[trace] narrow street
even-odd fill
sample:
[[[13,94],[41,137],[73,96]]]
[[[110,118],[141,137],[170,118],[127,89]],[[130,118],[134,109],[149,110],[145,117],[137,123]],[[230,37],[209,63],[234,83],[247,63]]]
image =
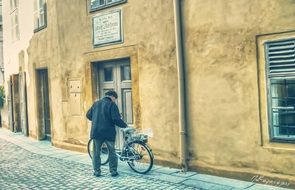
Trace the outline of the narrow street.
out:
[[[155,165],[150,173],[143,175],[133,172],[126,163],[119,161],[119,166],[118,171],[120,175],[114,178],[108,173],[108,166],[102,166],[102,176],[97,178],[93,176],[92,170],[91,161],[87,154],[60,149],[52,146],[49,141],[37,141],[26,137],[19,133],[13,133],[4,129],[0,129],[0,190],[27,189],[88,189],[113,190],[134,189],[138,190],[143,189],[147,190],[162,189],[166,190],[173,189],[180,190],[184,189],[221,190],[236,190],[240,189],[257,190],[286,190],[286,188],[272,186],[233,179],[202,174],[194,172],[181,173],[179,169],[171,168]]]
[[[102,177],[97,178],[92,175],[92,170],[91,166],[62,159],[32,153],[0,138],[0,151],[1,149],[0,158],[0,189],[6,190],[10,189],[102,189],[178,189],[195,189],[195,188],[182,184],[173,183],[149,178],[141,175],[132,175],[121,172],[119,176],[115,178],[111,177],[106,166],[102,168]]]
[[[295,13],[295,0],[94,0],[0,0],[0,190],[22,189],[111,189],[158,190],[162,189],[241,190],[272,190],[295,189]],[[92,161],[87,152],[89,139],[104,139],[109,141],[108,150],[116,149],[121,153],[118,165],[119,176],[111,177],[108,165],[102,167],[102,176],[96,178],[93,174]],[[146,174],[137,170],[136,162],[151,163],[141,154],[133,154],[136,147],[129,143],[148,143],[149,160],[154,157],[153,168],[150,164]],[[123,132],[126,127],[136,129]],[[110,160],[116,157],[109,154]]]

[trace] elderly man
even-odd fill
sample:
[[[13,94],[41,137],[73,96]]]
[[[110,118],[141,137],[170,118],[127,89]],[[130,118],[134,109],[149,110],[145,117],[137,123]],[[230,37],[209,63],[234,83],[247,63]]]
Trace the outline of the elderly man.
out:
[[[90,136],[93,140],[94,148],[94,154],[92,160],[93,167],[94,171],[94,175],[97,177],[101,176],[101,168],[100,170],[101,165],[100,150],[103,143],[105,142],[109,150],[109,167],[111,175],[114,177],[118,175],[117,169],[118,163],[118,159],[115,150],[115,140],[116,134],[115,125],[121,128],[126,128],[127,125],[121,118],[118,108],[114,101],[118,98],[117,92],[111,90],[107,92],[105,97],[100,100],[95,102],[87,112],[86,117],[92,121],[91,132]]]

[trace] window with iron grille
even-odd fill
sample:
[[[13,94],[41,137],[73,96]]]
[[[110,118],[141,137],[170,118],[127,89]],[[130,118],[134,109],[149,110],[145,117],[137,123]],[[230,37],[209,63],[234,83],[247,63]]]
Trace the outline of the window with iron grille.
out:
[[[47,23],[46,10],[46,0],[34,0],[34,32],[36,32],[46,27]]]
[[[269,123],[271,140],[278,141],[282,141],[295,142],[295,39],[287,39],[289,40],[273,41],[265,43],[266,57],[268,97],[268,103]]]
[[[94,11],[108,7],[123,3],[127,2],[127,0],[90,0],[90,10],[91,12]]]

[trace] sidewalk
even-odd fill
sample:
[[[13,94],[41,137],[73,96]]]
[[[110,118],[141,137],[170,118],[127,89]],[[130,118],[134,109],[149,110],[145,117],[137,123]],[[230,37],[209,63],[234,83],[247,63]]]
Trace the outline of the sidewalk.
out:
[[[183,173],[178,169],[171,168],[154,165],[152,171],[148,174],[144,176],[149,178],[191,186],[197,189],[211,190],[212,189],[222,190],[237,189],[262,190],[287,190],[287,188],[276,187],[259,184],[252,182],[248,182],[239,180],[220,177],[196,173],[197,172],[189,172]],[[43,155],[54,158],[62,159],[79,163],[91,166],[91,161],[86,153],[80,153],[61,149],[51,146],[51,143],[47,141],[39,141],[28,138],[19,133],[13,133],[5,129],[0,128],[0,139],[7,141],[16,145],[28,151],[36,154]],[[141,174],[137,174],[130,169],[128,165],[124,162],[119,162],[119,166],[118,170],[122,173],[142,176]]]

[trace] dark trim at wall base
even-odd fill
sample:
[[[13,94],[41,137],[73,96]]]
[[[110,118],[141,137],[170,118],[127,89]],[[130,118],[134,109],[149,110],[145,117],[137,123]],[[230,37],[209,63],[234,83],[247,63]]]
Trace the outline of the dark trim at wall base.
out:
[[[266,182],[274,182],[289,183],[289,185],[287,186],[279,186],[281,187],[295,189],[295,180],[291,179],[292,176],[280,177],[275,177],[273,176],[277,174],[267,173],[269,172],[255,171],[253,168],[253,172],[245,171],[244,172],[242,167],[238,172],[239,168],[233,168],[237,171],[231,171],[226,169],[218,168],[211,166],[189,166],[188,172],[189,171],[197,172],[197,174],[206,174],[220,177],[224,177],[234,179],[240,180],[257,183],[267,185],[272,185],[270,184],[266,184]],[[181,166],[178,164],[169,161],[163,160],[158,160],[156,158],[154,164],[164,166],[166,167],[177,168],[181,171]],[[256,179],[260,177],[268,181],[258,180]]]
[[[160,160],[156,159],[156,158],[155,156],[154,164],[157,165],[166,166],[164,167],[178,168],[180,170],[183,168],[179,165],[181,164],[174,163],[169,161],[164,160]]]
[[[31,133],[29,133],[29,137],[33,139],[38,140],[36,135]]]
[[[86,153],[87,151],[87,147],[86,143],[85,145],[77,145],[64,142],[52,140],[52,142],[51,140],[52,146],[59,148],[73,151],[77,152],[81,152]]]
[[[1,127],[2,128],[9,130],[10,130],[9,125],[2,122]]]
[[[251,182],[267,185],[271,185],[272,184],[267,184],[262,180],[254,180],[258,177],[264,177],[262,178],[268,181],[279,182],[289,183],[289,185],[287,186],[281,186],[279,187],[295,189],[295,180],[288,179],[288,177],[276,177],[272,176],[276,174],[274,174],[269,173],[260,171],[247,172],[239,171],[231,171],[224,169],[216,168],[212,167],[196,166],[191,166],[189,171],[196,171],[201,174],[205,174],[217,176],[221,177],[225,177],[233,179],[241,180]]]

